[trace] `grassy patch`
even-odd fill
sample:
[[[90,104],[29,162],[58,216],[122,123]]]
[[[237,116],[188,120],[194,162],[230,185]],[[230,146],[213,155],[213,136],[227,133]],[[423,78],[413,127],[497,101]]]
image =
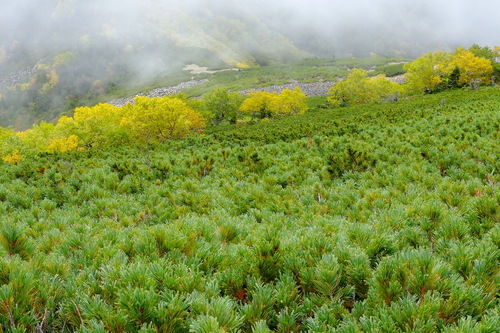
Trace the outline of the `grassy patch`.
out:
[[[399,63],[397,64],[393,64],[380,66],[376,68],[375,69],[374,71],[369,74],[374,75],[384,74],[388,77],[390,77],[403,74],[405,73],[404,67],[404,63]]]
[[[288,83],[292,81],[296,81],[305,83],[309,82],[326,81],[334,81],[341,77],[346,77],[351,69],[356,68],[362,68],[368,70],[380,66],[388,66],[384,71],[388,72],[392,69],[391,65],[386,65],[392,62],[400,62],[405,60],[400,58],[391,58],[377,57],[374,58],[332,59],[319,59],[315,58],[305,59],[299,62],[284,64],[276,64],[268,66],[250,68],[237,71],[228,71],[216,73],[210,76],[210,81],[204,84],[185,91],[189,96],[199,96],[207,92],[220,87],[226,87],[233,91],[238,91],[253,88],[257,88]]]

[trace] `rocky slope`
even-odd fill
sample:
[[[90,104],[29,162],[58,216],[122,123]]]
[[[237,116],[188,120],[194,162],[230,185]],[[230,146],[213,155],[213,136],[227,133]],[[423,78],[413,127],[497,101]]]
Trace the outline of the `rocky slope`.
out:
[[[129,97],[114,99],[107,103],[118,106],[123,106],[129,103],[133,103],[133,99],[138,96],[153,97],[162,97],[168,95],[174,95],[179,93],[186,89],[192,88],[208,81],[208,79],[201,80],[193,80],[181,83],[175,86],[162,87],[154,89],[148,93],[134,95]]]
[[[292,90],[298,87],[309,97],[326,95],[331,87],[336,83],[328,80],[324,82],[301,83],[299,82],[253,89],[239,91],[239,93],[245,95],[252,91],[260,91],[275,92],[279,93],[285,89],[289,89]],[[115,99],[108,102],[110,104],[118,106],[123,106],[130,102],[133,103],[133,99],[138,96],[153,97],[160,97],[177,94],[186,89],[192,88],[209,80],[205,79],[203,80],[193,80],[185,82],[175,86],[160,87],[153,90],[148,93],[140,94],[128,97]]]
[[[284,90],[288,89],[292,90],[296,88],[299,88],[309,97],[326,95],[331,87],[336,83],[333,81],[322,81],[318,82],[304,83],[297,82],[287,83],[289,84],[277,85],[254,89],[250,89],[239,92],[245,95],[252,91],[266,91],[272,93],[274,92],[279,93]]]
[[[302,83],[300,82],[293,82],[281,85],[275,85],[264,87],[239,91],[240,94],[245,95],[252,91],[261,91],[281,93],[283,90],[288,89],[292,90],[299,87],[308,97],[321,96],[327,95],[329,90],[336,82],[334,81],[319,81],[317,82]],[[193,80],[185,82],[175,86],[170,86],[158,88],[153,90],[148,93],[135,95],[130,97],[115,99],[108,102],[113,105],[122,106],[130,102],[133,102],[133,98],[137,96],[156,97],[164,97],[162,96],[177,94],[181,92],[185,89],[191,88],[209,81],[207,78],[202,80]],[[391,81],[401,84],[405,82],[404,75],[397,75],[399,76],[389,77]]]

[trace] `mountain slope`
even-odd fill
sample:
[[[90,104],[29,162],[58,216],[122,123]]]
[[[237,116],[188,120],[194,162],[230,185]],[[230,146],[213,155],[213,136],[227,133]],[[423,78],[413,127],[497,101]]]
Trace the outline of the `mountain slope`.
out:
[[[268,27],[255,16],[243,12],[237,17],[211,10],[196,11],[197,3],[171,2],[144,1],[139,4],[121,3],[117,1],[91,5],[73,1],[46,1],[43,7],[43,15],[35,16],[40,20],[32,22],[34,27],[0,31],[0,89],[0,125],[25,128],[40,120],[53,120],[78,105],[92,103],[102,94],[112,94],[115,89],[129,89],[136,90],[157,80],[174,79],[179,76],[185,80],[189,78],[181,69],[187,64],[194,63],[214,67],[240,66],[245,67],[280,62],[296,61],[309,54],[299,50],[288,40]]]
[[[27,331],[103,331],[152,332],[167,330],[180,332],[251,331],[309,331],[313,332],[392,331],[402,332],[471,331],[499,332],[500,328],[499,304],[500,186],[499,168],[500,88],[485,88],[478,92],[458,90],[390,103],[312,112],[251,125],[215,127],[205,133],[141,150],[133,145],[55,154],[24,155],[18,164],[0,163],[0,247],[2,287],[1,325]]]

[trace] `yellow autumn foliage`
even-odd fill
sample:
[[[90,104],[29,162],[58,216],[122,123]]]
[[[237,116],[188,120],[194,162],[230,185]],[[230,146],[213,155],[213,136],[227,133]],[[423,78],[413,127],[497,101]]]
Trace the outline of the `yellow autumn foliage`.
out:
[[[450,65],[452,55],[447,52],[439,51],[424,54],[413,62],[404,65],[404,69],[408,72],[405,75],[407,86],[409,91],[414,92],[433,90],[441,83],[445,80],[445,75],[450,72],[449,63]]]
[[[454,53],[440,51],[432,53],[425,54],[411,63],[404,66],[406,72],[405,77],[409,92],[429,91],[455,84],[459,86],[470,84],[476,80],[480,83],[487,84],[491,82],[491,76],[494,70],[490,59],[477,56],[473,53],[463,48],[457,48]],[[456,74],[458,79],[454,77]]]
[[[105,146],[127,144],[133,139],[144,142],[162,142],[168,139],[176,139],[185,137],[204,128],[206,119],[187,105],[185,101],[180,98],[167,96],[160,98],[137,97],[134,104],[129,104],[124,107],[120,107],[109,104],[103,103],[90,107],[82,107],[76,108],[73,117],[63,116],[59,119],[56,125],[50,123],[42,122],[17,136],[29,147],[37,150],[51,153],[56,152],[66,152],[83,149],[85,147],[101,147]]]
[[[297,114],[301,114],[307,111],[307,106],[306,102],[307,96],[298,87],[293,90],[285,89],[279,94],[275,92],[255,91],[250,92],[240,107],[241,112],[249,113],[253,116],[257,115],[261,118],[264,118],[272,116],[279,116]]]
[[[53,62],[53,66],[57,68],[65,65],[71,62],[77,55],[76,53],[72,52],[65,52],[55,56]]]
[[[46,152],[53,153],[53,152],[57,152],[66,153],[67,152],[76,150],[78,147],[78,137],[75,135],[70,135],[67,137],[60,137],[54,138],[50,140],[46,149]]]
[[[140,141],[147,142],[163,142],[170,139],[179,139],[200,131],[205,127],[206,120],[202,115],[191,108],[182,99],[168,96],[151,98],[139,96],[134,99],[135,104],[129,104],[124,107],[124,115],[119,125],[126,128],[133,137]]]
[[[240,107],[240,111],[247,113],[251,113],[252,115],[256,115],[257,113],[261,113],[262,117],[269,116],[270,114],[269,106],[271,102],[277,95],[275,92],[272,93],[264,91],[251,91]]]
[[[238,62],[235,64],[235,68],[236,67],[240,69],[247,69],[253,66],[256,66],[254,65],[253,65],[247,62]]]
[[[274,96],[271,100],[269,104],[269,109],[273,116],[279,116],[297,114],[302,114],[306,112],[308,108],[306,103],[307,97],[301,90],[301,89],[297,87],[293,90],[287,89],[283,90],[279,95]]]
[[[15,165],[19,164],[22,158],[22,156],[19,152],[19,150],[16,150],[10,154],[8,154],[2,158],[3,162],[9,163]]]
[[[76,133],[84,146],[98,146],[108,144],[119,144],[126,141],[126,134],[120,124],[121,124],[124,113],[124,108],[105,103],[101,103],[91,107],[80,107],[76,108],[73,116],[74,122],[74,133]]]
[[[493,67],[490,60],[485,58],[479,57],[473,54],[471,51],[461,50],[454,55],[450,64],[449,65],[451,69],[458,68],[460,75],[459,80],[459,84],[464,85],[470,84],[473,81],[478,80],[480,83],[487,84],[491,83],[491,76],[493,72]]]
[[[54,137],[55,124],[49,123],[42,121],[38,125],[34,125],[31,129],[25,131],[18,135],[23,143],[24,144],[29,147],[36,150],[45,151],[47,147],[50,140]]]

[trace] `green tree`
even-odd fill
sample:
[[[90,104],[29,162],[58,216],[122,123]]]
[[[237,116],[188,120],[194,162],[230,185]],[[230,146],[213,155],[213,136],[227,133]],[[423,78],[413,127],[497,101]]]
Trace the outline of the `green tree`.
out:
[[[487,59],[492,61],[495,57],[495,55],[494,50],[487,46],[482,47],[477,44],[474,44],[467,50],[476,56],[478,57]]]
[[[218,125],[225,121],[234,124],[237,120],[239,108],[242,102],[243,97],[237,93],[229,93],[228,88],[220,88],[203,95],[202,104],[202,108],[206,114],[211,116],[211,121],[213,125]]]
[[[55,124],[49,123],[42,121],[39,125],[35,125],[30,129],[19,133],[20,138],[21,136],[22,141],[27,147],[36,149],[37,150],[44,151],[48,145],[50,140],[54,137]]]
[[[353,69],[347,79],[336,84],[330,89],[327,101],[333,106],[354,105],[363,104],[377,101],[397,92],[399,85],[390,81],[383,75],[379,75],[373,78],[370,78],[365,70],[361,69]]]

